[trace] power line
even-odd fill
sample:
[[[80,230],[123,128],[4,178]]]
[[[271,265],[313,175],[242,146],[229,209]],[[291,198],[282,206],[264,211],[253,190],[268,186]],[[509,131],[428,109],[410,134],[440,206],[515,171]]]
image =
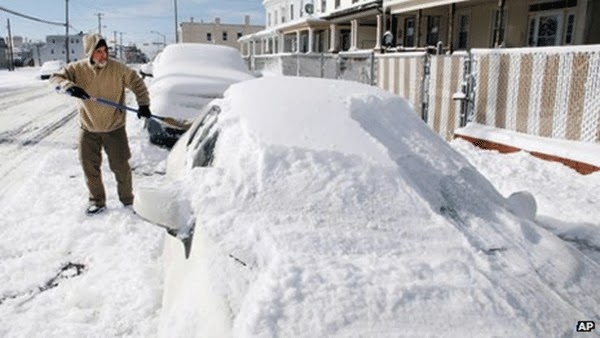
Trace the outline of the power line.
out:
[[[49,21],[41,19],[27,15],[11,10],[8,9],[1,6],[0,7],[0,11],[4,11],[21,17],[31,20],[43,23],[60,26],[66,26],[66,24],[65,23],[61,23]]]

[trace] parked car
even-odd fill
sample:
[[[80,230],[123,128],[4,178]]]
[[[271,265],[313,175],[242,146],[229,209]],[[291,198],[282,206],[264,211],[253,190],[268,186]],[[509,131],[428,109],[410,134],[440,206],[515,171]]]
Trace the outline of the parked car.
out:
[[[600,318],[599,267],[574,248],[535,223],[536,202],[530,193],[518,192],[505,198],[462,156],[429,129],[404,99],[372,86],[347,81],[294,77],[269,77],[233,84],[220,99],[211,101],[171,150],[163,183],[136,189],[136,213],[169,231],[164,248],[165,278],[158,337],[310,337],[485,336],[546,337],[572,334],[578,320]]]
[[[160,52],[156,54],[156,55],[152,60],[141,65],[138,71],[142,77],[142,78],[149,77],[153,77],[153,65],[154,63],[158,63],[160,59],[161,52]]]
[[[187,43],[181,43],[167,46],[152,63],[151,75],[153,78],[149,86],[151,101],[151,109],[154,115],[174,118],[180,120],[182,124],[191,123],[205,105],[211,100],[222,96],[223,92],[233,83],[247,80],[255,77],[248,69],[238,50],[231,47],[209,44]],[[146,123],[151,143],[171,147],[183,132],[179,129],[173,128],[149,118]],[[146,68],[145,73],[151,70]]]
[[[55,60],[51,61],[48,61],[44,62],[38,74],[39,78],[42,80],[46,80],[50,78],[55,72],[57,72],[63,68],[66,64],[64,61],[60,60]]]

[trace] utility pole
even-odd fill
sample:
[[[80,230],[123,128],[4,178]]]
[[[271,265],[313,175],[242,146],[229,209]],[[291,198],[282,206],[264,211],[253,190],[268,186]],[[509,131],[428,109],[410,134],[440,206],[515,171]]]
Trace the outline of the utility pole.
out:
[[[122,38],[124,33],[123,32],[119,32],[120,34],[120,43],[119,41],[120,49],[119,59],[122,61],[123,61],[123,42]]]
[[[117,40],[117,31],[113,31],[114,50],[114,57],[117,58],[117,45],[118,47]]]
[[[66,29],[65,41],[66,55],[66,63],[68,63],[70,62],[69,51],[69,20],[68,1],[70,0],[65,0],[66,23],[65,25]]]
[[[101,23],[101,19],[104,14],[102,13],[96,13],[95,15],[99,16],[98,17],[98,34],[102,35],[101,29],[102,25]]]
[[[14,64],[13,47],[13,43],[12,36],[11,32],[10,19],[7,19],[8,38],[9,40],[9,63],[8,67],[9,71],[14,71]]]
[[[177,43],[179,42],[178,35],[178,22],[177,5],[177,0],[174,0],[174,10],[175,28],[175,43]]]

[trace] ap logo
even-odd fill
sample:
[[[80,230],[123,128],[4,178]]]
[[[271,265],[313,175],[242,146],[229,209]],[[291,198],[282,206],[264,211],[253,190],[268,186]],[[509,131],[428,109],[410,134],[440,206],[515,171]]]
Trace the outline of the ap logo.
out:
[[[579,321],[577,322],[576,331],[579,332],[590,332],[594,330],[595,328],[595,322],[593,321]]]

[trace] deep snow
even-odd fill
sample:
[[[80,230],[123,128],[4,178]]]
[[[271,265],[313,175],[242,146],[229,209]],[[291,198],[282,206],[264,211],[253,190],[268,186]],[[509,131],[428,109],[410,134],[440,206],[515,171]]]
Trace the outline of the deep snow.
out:
[[[157,330],[165,265],[161,259],[164,231],[150,225],[119,206],[116,197],[114,180],[108,168],[104,166],[104,176],[109,198],[109,213],[91,219],[83,215],[86,191],[77,159],[76,144],[77,127],[74,120],[59,124],[74,108],[73,100],[56,94],[44,83],[34,78],[37,69],[21,69],[12,73],[0,70],[0,152],[2,156],[0,186],[0,229],[3,240],[0,249],[0,336],[14,337],[83,336],[122,336],[145,337],[153,336]],[[455,140],[450,145],[466,157],[505,197],[514,191],[528,190],[536,197],[538,207],[537,224],[555,233],[578,248],[596,264],[600,264],[600,173],[583,176],[560,164],[537,159],[523,152],[506,155],[477,149],[464,141]],[[162,180],[167,152],[149,144],[137,118],[132,113],[127,121],[133,157],[131,163],[135,169],[134,186],[151,184]],[[276,270],[265,282],[266,292],[282,292],[285,300],[293,300],[295,280],[278,280]],[[350,321],[361,313],[358,303],[341,303],[337,309]],[[58,128],[49,130],[45,136],[28,137],[41,128],[30,120],[37,121],[46,116]],[[273,314],[261,313],[259,309],[246,309],[264,320],[259,324],[268,328],[273,325]],[[462,283],[460,271],[448,266],[451,286]],[[310,321],[296,323],[300,331],[311,332]],[[351,294],[353,285],[369,281],[353,280],[343,285]],[[420,265],[405,273],[423,274],[427,272]],[[264,168],[259,174],[266,178],[269,168]],[[69,263],[86,265],[81,271]],[[344,276],[344,268],[330,273]],[[59,281],[55,287],[47,287],[47,282]],[[389,278],[382,274],[370,276],[379,279]],[[444,257],[424,257],[441,262]],[[367,242],[365,246],[377,246],[379,242]],[[391,282],[389,292],[394,293],[394,286]],[[569,332],[571,327],[556,329]],[[244,328],[243,332],[252,332],[252,328]],[[50,119],[50,113],[57,114],[55,119]]]

